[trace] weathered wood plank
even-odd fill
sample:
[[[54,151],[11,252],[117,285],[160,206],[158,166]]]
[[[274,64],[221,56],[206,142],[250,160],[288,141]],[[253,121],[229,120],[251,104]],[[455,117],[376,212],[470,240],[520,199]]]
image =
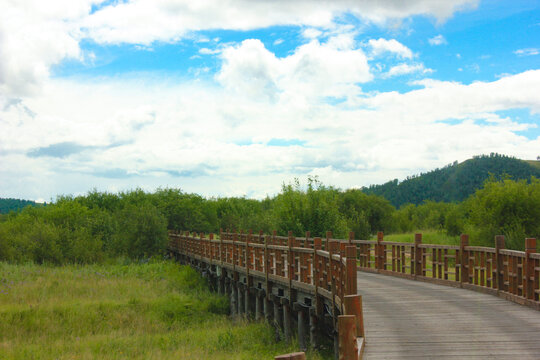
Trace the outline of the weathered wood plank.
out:
[[[503,358],[538,359],[540,352],[540,313],[533,309],[515,304],[494,296],[457,288],[440,286],[435,284],[408,280],[386,275],[358,272],[357,277],[358,291],[363,297],[364,320],[366,341],[364,359],[433,358]]]

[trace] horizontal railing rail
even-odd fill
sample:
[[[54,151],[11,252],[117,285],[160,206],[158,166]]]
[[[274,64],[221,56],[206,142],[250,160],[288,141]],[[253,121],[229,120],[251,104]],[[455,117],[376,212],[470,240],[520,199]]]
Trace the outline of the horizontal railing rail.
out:
[[[459,246],[422,243],[422,234],[415,234],[413,243],[385,241],[383,233],[379,232],[376,240],[358,240],[350,233],[348,239],[334,239],[331,232],[327,232],[325,237],[311,237],[309,231],[304,237],[277,236],[275,230],[271,235],[223,231],[217,236],[210,234],[170,231],[168,249],[176,255],[180,255],[201,271],[209,271],[219,277],[222,291],[226,279],[231,299],[231,314],[249,313],[251,291],[257,293],[255,307],[256,318],[261,316],[261,299],[265,299],[264,318],[274,317],[276,328],[284,331],[285,338],[290,338],[291,312],[295,311],[298,317],[298,329],[300,348],[305,348],[305,316],[309,315],[310,343],[316,345],[316,332],[324,323],[333,330],[336,355],[340,358],[358,358],[362,354],[364,346],[364,333],[361,298],[357,290],[357,270],[395,276],[485,292],[540,310],[540,254],[536,252],[536,238],[525,238],[525,251],[506,250],[504,236],[495,236],[495,247],[469,246],[469,235],[461,235]],[[301,294],[303,301],[293,294]]]
[[[469,238],[466,234],[460,237],[460,246],[427,244],[422,243],[422,234],[416,234],[414,242],[406,243],[383,241],[383,233],[378,233],[377,240],[351,240],[357,247],[358,267],[359,271],[368,271],[432,282],[440,284],[466,288],[480,291],[495,294],[518,303],[528,305],[540,310],[540,274],[540,255],[536,251],[536,239],[532,238],[525,239],[525,251],[519,251],[505,249],[504,236],[496,236],[495,241],[495,247],[469,246]]]
[[[325,238],[310,236],[309,232],[303,237],[277,236],[275,231],[271,235],[243,233],[222,232],[217,240],[212,233],[208,236],[185,233],[171,233],[171,246],[182,253],[248,273],[256,273],[269,279],[325,297],[341,308],[343,296],[356,293],[356,270],[380,273],[491,293],[519,303],[528,305],[540,310],[540,254],[536,252],[536,238],[525,239],[525,252],[505,249],[504,236],[496,236],[494,247],[469,246],[469,235],[461,235],[460,246],[427,244],[422,243],[422,234],[415,234],[414,242],[408,243],[384,241],[383,233],[379,232],[376,240],[357,240],[351,232],[348,239],[334,239],[331,232],[327,232]]]
[[[323,241],[321,237],[310,238],[308,234],[303,238],[276,236],[275,232],[271,235],[244,233],[221,232],[218,240],[213,234],[206,235],[186,232],[169,232],[170,241],[169,249],[198,260],[202,260],[212,265],[217,265],[249,275],[259,275],[269,281],[276,282],[287,285],[290,289],[297,289],[326,298],[342,311],[343,307],[343,300],[346,295],[352,295],[357,293],[356,280],[356,246],[350,243],[328,237]]]

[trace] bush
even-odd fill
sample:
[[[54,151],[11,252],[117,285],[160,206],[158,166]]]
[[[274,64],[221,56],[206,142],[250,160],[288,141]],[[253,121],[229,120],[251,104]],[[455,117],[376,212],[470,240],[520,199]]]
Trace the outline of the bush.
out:
[[[291,230],[295,236],[304,236],[306,231],[310,231],[312,236],[323,236],[328,231],[332,231],[334,237],[345,238],[348,230],[346,218],[339,211],[338,200],[339,202],[339,191],[331,187],[326,187],[319,182],[316,178],[309,178],[308,183],[307,190],[303,191],[300,186],[298,179],[296,179],[294,184],[283,185],[281,193],[274,198],[273,211],[274,223],[279,234],[285,234]]]
[[[128,204],[120,211],[116,213],[116,217],[119,224],[119,230],[115,237],[113,248],[117,255],[126,254],[133,258],[146,258],[156,254],[164,252],[168,240],[167,231],[167,220],[154,205],[147,202],[136,206],[132,204]]]
[[[367,239],[370,235],[380,231],[391,231],[393,228],[393,216],[395,209],[387,199],[374,195],[368,195],[359,190],[351,189],[341,194],[339,208],[340,212],[347,218],[350,229],[355,232],[355,238]]]
[[[532,178],[529,184],[525,180],[519,181],[508,180],[500,181],[490,180],[486,182],[483,189],[479,190],[467,200],[464,205],[468,212],[469,220],[468,230],[475,235],[478,243],[488,246],[493,246],[493,239],[495,235],[501,234],[506,236],[506,248],[524,250],[524,237],[538,237],[540,233],[540,179]]]

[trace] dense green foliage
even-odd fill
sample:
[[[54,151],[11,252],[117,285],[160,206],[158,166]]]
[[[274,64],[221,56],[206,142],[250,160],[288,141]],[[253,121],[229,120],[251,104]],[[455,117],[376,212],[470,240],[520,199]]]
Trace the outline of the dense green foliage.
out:
[[[456,162],[441,169],[437,169],[424,174],[410,177],[401,182],[396,179],[381,185],[373,185],[362,190],[368,194],[373,194],[386,197],[396,208],[409,203],[418,205],[427,200],[439,202],[462,202],[480,188],[487,179],[493,177],[500,180],[509,176],[514,180],[529,179],[533,176],[540,177],[540,168],[525,161],[502,155],[492,153],[491,155],[478,156],[459,164]]]
[[[515,249],[523,249],[523,238],[528,237],[538,238],[540,234],[540,179],[533,178],[529,184],[524,180],[518,181],[506,180],[498,182],[493,181],[487,182],[484,188],[478,191],[462,205],[468,216],[468,223],[464,230],[471,234],[472,239],[491,239],[498,234],[504,234],[506,238],[506,246]]]
[[[0,198],[0,214],[6,214],[10,212],[11,211],[18,211],[26,207],[27,206],[41,206],[43,205],[30,200],[25,200],[9,198]]]
[[[204,279],[192,268],[165,261],[151,261],[147,263],[135,263],[119,259],[113,263],[55,267],[31,264],[16,265],[0,262],[0,358],[9,359],[272,359],[277,355],[292,352],[298,345],[294,343],[276,342],[273,329],[265,323],[233,320],[228,317],[229,305],[227,299],[210,291]],[[308,359],[321,359],[323,354],[308,352]]]
[[[540,181],[533,177],[527,180],[497,180],[493,175],[484,185],[465,201],[458,203],[426,201],[418,205],[406,204],[396,210],[385,198],[353,189],[345,191],[321,184],[317,178],[309,178],[305,187],[297,180],[291,184],[284,184],[279,195],[261,200],[241,198],[204,198],[199,195],[185,193],[178,189],[160,189],[150,194],[139,189],[115,194],[93,191],[84,196],[64,196],[46,207],[30,207],[0,217],[0,260],[12,262],[28,262],[60,264],[71,263],[91,263],[121,256],[137,259],[163,254],[167,243],[167,230],[188,230],[207,233],[218,233],[220,229],[232,231],[262,230],[266,233],[276,230],[282,236],[291,230],[295,236],[302,236],[308,231],[314,236],[324,236],[327,231],[332,231],[335,238],[346,238],[349,231],[354,231],[356,239],[368,239],[378,231],[389,233],[407,233],[423,230],[435,231],[454,237],[462,233],[470,233],[472,243],[488,246],[493,246],[493,236],[500,233],[507,236],[507,248],[522,249],[524,237],[538,237],[540,233]]]

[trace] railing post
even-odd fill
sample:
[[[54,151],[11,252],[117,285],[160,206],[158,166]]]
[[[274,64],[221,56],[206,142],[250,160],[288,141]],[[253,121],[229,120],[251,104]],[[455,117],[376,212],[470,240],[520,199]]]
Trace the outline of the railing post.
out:
[[[232,261],[233,271],[236,271],[236,252],[235,243],[237,240],[237,235],[236,231],[235,231],[232,238]]]
[[[287,267],[289,291],[289,299],[282,299],[284,322],[283,321],[284,331],[284,336],[286,341],[290,341],[292,335],[291,322],[292,324],[291,311],[291,305],[294,303],[295,299],[293,295],[292,281],[294,277],[294,272],[295,270],[293,248],[295,241],[292,231],[288,231],[288,246]]]
[[[252,279],[250,278],[250,274],[249,269],[251,261],[251,254],[249,248],[250,243],[252,234],[252,230],[249,230],[246,239],[245,250],[245,256],[246,278],[246,285],[244,293],[244,298],[245,312],[246,318],[250,318],[250,313],[252,306],[251,302],[250,289],[252,285]]]
[[[465,248],[470,245],[469,244],[469,235],[465,234],[460,235],[460,243],[461,265],[461,272],[460,281],[462,284],[465,283],[469,283],[469,256],[468,252]]]
[[[536,253],[536,238],[525,238],[525,261],[524,276],[525,280],[523,283],[523,297],[534,300],[534,292],[535,288],[534,283],[534,274],[535,270],[534,265],[535,264],[534,260],[530,258],[530,254]]]
[[[266,296],[267,302],[270,298],[270,293],[269,272],[270,263],[269,258],[269,254],[268,247],[269,237],[267,236],[265,237],[264,238],[264,262],[265,282],[265,286]]]
[[[199,247],[199,258],[202,263],[203,256],[204,258],[206,254],[206,243],[204,237],[204,233],[200,232],[202,233],[199,233],[199,239],[198,243]]]
[[[219,252],[219,256],[221,267],[223,264],[223,231],[221,227],[220,229],[220,235]]]
[[[503,261],[503,257],[500,253],[500,250],[505,248],[505,237],[502,235],[496,235],[495,238],[495,247],[496,255],[495,253],[496,269],[496,287],[498,292],[505,290],[504,285]]]
[[[341,360],[358,359],[357,331],[356,326],[356,317],[353,315],[340,315],[338,318],[339,347],[339,359]]]
[[[344,298],[344,309],[345,315],[354,315],[356,318],[356,332],[357,330],[356,337],[364,337],[363,313],[362,300],[362,296],[357,294],[353,295],[346,295]]]
[[[262,272],[264,268],[265,267],[263,259],[267,258],[266,257],[264,250],[260,250],[259,251],[259,265]],[[265,243],[265,238],[263,230],[261,230],[259,231],[258,242],[259,244],[264,245]]]
[[[331,231],[327,231],[326,234],[326,236],[325,249],[323,250],[328,251],[329,251],[329,247],[330,247],[329,243],[331,238],[332,238],[332,233]]]
[[[244,262],[246,270],[246,275],[249,279],[249,273],[251,260],[251,256],[249,246],[251,239],[252,234],[252,230],[249,230],[247,235],[246,238],[245,245]]]
[[[315,307],[314,312],[310,312],[310,341],[313,347],[317,346],[318,344],[317,334],[318,330],[318,319],[322,316],[323,312],[324,302],[320,298],[318,290],[321,276],[320,261],[319,256],[316,252],[322,249],[322,239],[319,237],[315,237],[314,240],[313,275],[313,280],[315,288]]]
[[[377,242],[375,250],[375,258],[376,256],[375,263],[375,268],[378,269],[382,269],[384,268],[383,251],[383,246],[381,243],[384,239],[384,233],[380,230],[377,234]]]
[[[419,276],[423,275],[422,269],[423,259],[422,252],[422,248],[418,246],[422,244],[422,234],[420,233],[416,233],[415,236],[414,242],[415,262],[415,276]]]
[[[209,240],[210,258],[210,264],[214,263],[213,262],[213,250],[214,246],[212,242],[213,238],[214,240],[214,235],[215,234],[211,233],[209,235]]]
[[[289,291],[292,291],[292,281],[294,277],[294,273],[295,269],[294,260],[293,247],[295,239],[292,234],[292,231],[288,231],[288,246],[287,263],[288,261],[287,267],[288,277]]]
[[[346,284],[345,295],[350,295],[357,294],[357,281],[356,246],[352,245],[348,245],[346,248]]]

